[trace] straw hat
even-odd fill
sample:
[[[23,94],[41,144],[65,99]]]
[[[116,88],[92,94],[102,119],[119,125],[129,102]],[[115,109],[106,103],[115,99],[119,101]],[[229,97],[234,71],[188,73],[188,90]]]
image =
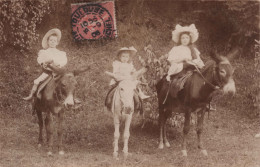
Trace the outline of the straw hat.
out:
[[[59,29],[55,28],[50,30],[45,34],[45,35],[42,40],[42,47],[45,49],[49,48],[48,47],[48,39],[51,35],[56,34],[57,36],[57,41],[59,44],[61,37],[61,31]]]
[[[119,49],[117,54],[118,58],[119,58],[122,52],[126,52],[124,51],[130,52],[130,56],[135,55],[137,51],[132,45],[131,47],[127,48],[129,47],[124,47],[120,49]]]
[[[195,43],[193,42],[197,41],[199,34],[194,24],[192,24],[189,26],[183,26],[183,27],[178,24],[177,24],[174,31],[172,31],[172,40],[177,43],[179,43],[179,41],[180,37],[179,37],[181,33],[186,32],[188,32],[191,37],[191,43]]]

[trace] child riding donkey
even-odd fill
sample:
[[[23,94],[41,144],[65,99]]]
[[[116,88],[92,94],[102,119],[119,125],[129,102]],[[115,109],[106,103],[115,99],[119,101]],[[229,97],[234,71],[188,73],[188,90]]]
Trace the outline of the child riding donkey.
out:
[[[169,53],[168,59],[167,59],[170,63],[170,67],[167,74],[166,79],[167,81],[171,81],[172,77],[174,81],[178,83],[172,83],[176,85],[176,95],[180,89],[182,89],[183,85],[185,81],[183,81],[189,77],[192,73],[187,73],[187,71],[191,71],[193,69],[200,69],[204,67],[205,66],[203,62],[200,57],[200,53],[198,49],[194,46],[194,43],[198,40],[199,34],[194,24],[192,24],[189,26],[183,26],[183,27],[178,24],[177,24],[174,31],[172,33],[172,39],[177,45],[172,48]],[[212,111],[217,110],[210,105],[209,104],[208,108]]]
[[[25,100],[32,100],[33,97],[38,88],[39,84],[46,80],[52,72],[48,65],[51,64],[55,65],[55,66],[60,68],[65,66],[67,63],[67,58],[66,53],[55,48],[59,44],[61,37],[61,31],[58,29],[50,29],[45,35],[42,41],[42,45],[43,49],[39,51],[37,61],[42,67],[43,68],[43,72],[38,78],[34,80],[34,84],[30,93],[28,97],[22,98]]]
[[[61,37],[61,32],[60,30],[55,28],[48,31],[43,38],[42,43],[42,45],[43,49],[39,51],[37,60],[38,64],[40,64],[43,70],[42,74],[36,79],[34,80],[34,84],[29,95],[23,99],[28,101],[32,100],[35,94],[38,89],[39,85],[45,81],[52,75],[54,76],[54,77],[58,75],[54,73],[53,70],[58,71],[67,64],[67,59],[66,52],[62,51],[61,51],[56,48],[60,41]],[[77,104],[81,101],[74,99]]]
[[[112,87],[110,91],[108,93],[106,98],[105,105],[108,109],[110,109],[113,95],[113,91],[117,86],[119,82],[124,80],[131,79],[133,73],[137,71],[136,70],[133,65],[131,59],[136,53],[138,51],[133,47],[128,47],[130,48],[124,47],[120,49],[117,54],[117,60],[114,61],[112,67],[113,65],[113,73],[105,72],[114,78],[110,81],[110,84]],[[137,90],[134,96],[134,99],[135,103],[138,103],[140,97],[142,101],[143,100],[149,98],[149,96],[145,95],[140,88],[137,88]]]
[[[167,81],[170,81],[171,76],[175,75],[179,73],[188,67],[197,66],[195,67],[201,68],[205,65],[204,64],[200,57],[200,53],[197,48],[193,45],[197,40],[199,34],[194,24],[191,24],[193,25],[183,27],[177,24],[175,29],[172,33],[172,40],[177,43],[177,46],[174,46],[169,53],[168,59],[166,59],[170,62],[170,66],[167,77],[166,76]]]

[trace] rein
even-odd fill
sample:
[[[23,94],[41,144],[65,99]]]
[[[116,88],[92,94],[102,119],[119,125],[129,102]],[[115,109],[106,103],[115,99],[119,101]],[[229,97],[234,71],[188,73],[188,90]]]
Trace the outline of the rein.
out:
[[[209,85],[215,90],[216,90],[220,89],[220,87],[213,84],[206,79],[198,68],[197,66],[194,66],[201,77],[204,81],[205,82]],[[172,81],[170,81],[169,87],[167,92],[166,95],[165,99],[164,99],[163,103],[164,105],[166,101],[170,91],[170,86],[171,88]]]
[[[213,84],[206,79],[198,68],[199,67],[194,66],[199,74],[206,83],[210,85],[213,89],[218,90],[216,89],[220,89],[220,87]]]

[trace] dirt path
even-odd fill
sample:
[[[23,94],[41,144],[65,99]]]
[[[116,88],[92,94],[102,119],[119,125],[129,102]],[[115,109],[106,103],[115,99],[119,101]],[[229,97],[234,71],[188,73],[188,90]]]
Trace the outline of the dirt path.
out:
[[[260,139],[255,139],[254,136],[257,131],[257,124],[247,119],[237,116],[235,112],[220,110],[216,112],[212,112],[210,118],[205,120],[205,125],[204,142],[209,154],[207,158],[203,156],[196,147],[196,136],[194,126],[190,132],[188,147],[188,158],[184,159],[181,155],[181,134],[179,129],[170,129],[169,136],[171,147],[163,150],[158,150],[158,135],[157,127],[148,123],[144,129],[140,130],[138,121],[134,121],[132,126],[129,144],[129,150],[132,154],[127,161],[123,162],[122,158],[118,161],[114,161],[112,157],[112,150],[113,130],[112,119],[109,113],[92,110],[87,111],[82,111],[74,112],[74,114],[67,114],[66,119],[67,124],[65,128],[66,133],[64,137],[66,152],[65,156],[60,156],[56,153],[53,157],[47,157],[45,147],[38,149],[37,144],[38,127],[36,118],[30,115],[29,111],[21,113],[19,117],[13,117],[1,111],[0,121],[0,147],[1,151],[0,156],[0,167],[11,167],[15,166],[24,167],[46,167],[50,166],[55,167],[75,167],[98,166],[167,166],[216,167],[260,167]],[[122,142],[119,147],[122,148]]]

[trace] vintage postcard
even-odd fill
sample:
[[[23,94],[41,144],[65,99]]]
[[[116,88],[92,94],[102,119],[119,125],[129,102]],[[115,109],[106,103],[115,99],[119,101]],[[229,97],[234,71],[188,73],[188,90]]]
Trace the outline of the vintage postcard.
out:
[[[0,0],[0,167],[260,167],[260,31],[260,0],[254,0]]]

